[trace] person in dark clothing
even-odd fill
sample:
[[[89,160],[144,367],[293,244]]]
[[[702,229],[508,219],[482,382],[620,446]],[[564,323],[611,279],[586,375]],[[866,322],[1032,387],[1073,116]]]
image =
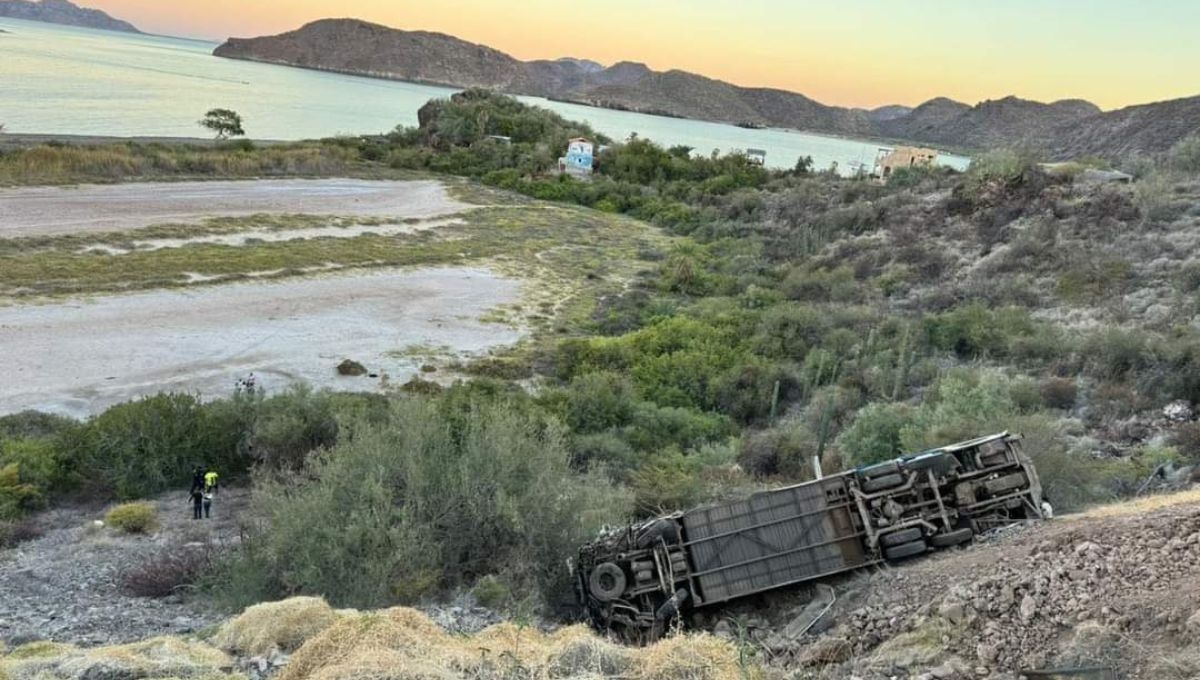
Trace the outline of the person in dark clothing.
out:
[[[201,520],[203,517],[203,508],[204,494],[202,489],[198,488],[193,488],[190,495],[191,501],[193,505],[193,520]]]
[[[198,489],[203,490],[205,481],[204,478],[203,468],[196,466],[193,470],[192,475],[193,473],[191,490],[194,491]]]

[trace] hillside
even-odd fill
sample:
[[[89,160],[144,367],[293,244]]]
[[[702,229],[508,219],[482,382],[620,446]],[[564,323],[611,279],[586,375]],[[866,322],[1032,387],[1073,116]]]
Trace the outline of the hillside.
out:
[[[98,580],[100,607],[117,610],[107,598],[117,601],[136,622],[121,621],[128,633],[113,635],[93,612],[67,614],[61,632],[53,633],[55,623],[22,632],[48,636],[0,650],[0,677],[24,678],[277,678],[281,680],[394,678],[683,679],[919,678],[1008,680],[1017,669],[1103,667],[1131,679],[1184,680],[1200,674],[1200,565],[1200,494],[1194,491],[1106,507],[985,537],[970,547],[830,582],[837,599],[805,635],[794,631],[811,618],[807,604],[818,592],[798,588],[714,613],[700,631],[680,632],[648,648],[624,647],[579,625],[562,626],[538,620],[536,627],[501,620],[468,597],[453,607],[395,608],[374,611],[336,610],[319,598],[301,597],[255,605],[222,622],[199,598],[154,609]],[[17,559],[37,566],[19,571],[23,583],[55,582],[55,564],[103,575],[155,552],[167,530],[151,536],[124,536],[89,528],[92,515],[79,513],[41,540],[26,545]],[[72,548],[92,559],[75,559]]]
[[[400,30],[353,19],[326,19],[280,35],[247,39],[231,39],[214,50],[218,56],[456,87],[483,87],[515,94],[539,96],[602,107],[696,119],[865,137],[881,137],[943,147],[982,149],[1028,145],[1047,150],[1054,159],[1093,155],[1117,158],[1132,154],[1161,153],[1200,127],[1200,97],[1138,106],[1106,113],[1090,102],[1069,99],[1046,104],[1011,96],[970,105],[939,97],[914,108],[888,105],[871,111],[826,105],[797,93],[777,89],[744,87],[680,70],[657,72],[643,64],[625,61],[609,67],[581,59],[521,61],[501,51],[439,33]]]
[[[1071,158],[1091,155],[1114,158],[1136,155],[1159,154],[1167,151],[1180,140],[1200,132],[1200,96],[1130,107],[1110,112],[1094,113],[1084,118],[1062,124],[1051,130],[1043,142],[1056,158]]]
[[[49,23],[132,33],[141,33],[138,29],[130,23],[114,18],[102,11],[78,6],[66,0],[0,0],[0,17],[4,17]]]
[[[606,69],[592,62],[568,59],[523,62],[497,50],[438,33],[398,30],[353,19],[331,19],[313,22],[297,30],[276,36],[247,39],[231,39],[214,50],[218,56],[459,87],[482,86],[515,94],[543,96],[615,108],[734,123],[750,123],[836,133],[868,135],[874,132],[865,112],[823,105],[799,94],[779,90],[746,88],[682,71],[656,72],[643,65],[624,61]]]

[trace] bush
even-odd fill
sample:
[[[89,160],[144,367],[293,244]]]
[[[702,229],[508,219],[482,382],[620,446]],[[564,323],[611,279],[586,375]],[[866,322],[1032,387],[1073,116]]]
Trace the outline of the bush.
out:
[[[743,437],[738,456],[738,463],[746,472],[757,477],[771,477],[779,475],[794,478],[800,477],[809,467],[809,460],[818,450],[818,439],[803,423],[791,423],[783,426],[762,431],[749,433]]]
[[[500,579],[493,575],[487,575],[477,581],[472,589],[472,593],[479,604],[487,608],[495,610],[505,606],[512,598],[511,589]]]
[[[250,450],[258,461],[275,468],[298,469],[303,466],[307,456],[315,450],[332,446],[337,443],[339,428],[331,396],[328,392],[315,392],[305,385],[296,384],[282,394],[266,399],[258,405],[250,439]]]
[[[467,584],[484,574],[521,573],[523,581],[512,584],[515,591],[554,591],[566,581],[561,557],[604,524],[619,521],[630,504],[628,496],[597,474],[579,475],[573,470],[561,427],[533,412],[527,400],[489,395],[485,390],[461,387],[435,398],[405,398],[394,403],[389,425],[358,424],[334,447],[311,458],[305,473],[260,478],[252,508],[262,523],[238,558],[252,568],[230,568],[231,582],[221,587],[237,593],[255,591],[237,580],[264,578],[274,593],[321,593],[338,605],[371,606],[416,599],[435,588]]]
[[[1075,407],[1078,395],[1078,390],[1075,380],[1068,378],[1060,378],[1052,377],[1041,382],[1039,389],[1041,400],[1047,407],[1057,409],[1069,411]]]
[[[602,371],[578,376],[571,381],[566,394],[566,422],[575,433],[593,433],[628,425],[632,420],[638,399],[633,385],[626,376],[610,371]]]
[[[0,520],[0,549],[14,547],[22,543],[40,538],[44,533],[39,525],[33,521],[27,520],[9,521]]]
[[[1194,174],[1200,174],[1200,135],[1193,134],[1177,143],[1171,150],[1169,156],[1170,165],[1177,171]]]
[[[204,405],[195,396],[180,394],[161,394],[113,407],[84,424],[64,432],[57,443],[61,450],[70,451],[83,483],[94,493],[111,493],[124,499],[144,497],[169,488],[187,485],[191,468],[199,465],[219,468],[229,476],[245,470],[250,461],[241,454],[239,445],[246,433],[246,419],[252,415],[252,403],[241,397],[232,401]]]
[[[902,431],[911,424],[913,417],[913,410],[905,404],[898,404],[878,402],[868,405],[859,411],[852,423],[837,439],[837,446],[843,458],[852,465],[857,466],[867,465],[891,459],[903,454],[901,437]]]
[[[1178,427],[1168,438],[1169,445],[1173,447],[1187,460],[1193,462],[1200,462],[1200,423],[1187,423]]]
[[[125,570],[119,577],[121,589],[135,597],[164,598],[194,586],[209,572],[214,560],[214,548],[211,544],[203,543],[198,545],[193,544],[169,546],[146,561]]]
[[[108,525],[126,533],[135,534],[142,534],[151,533],[158,529],[159,523],[156,510],[153,504],[146,502],[132,502],[119,505],[110,510],[105,516],[105,520]]]

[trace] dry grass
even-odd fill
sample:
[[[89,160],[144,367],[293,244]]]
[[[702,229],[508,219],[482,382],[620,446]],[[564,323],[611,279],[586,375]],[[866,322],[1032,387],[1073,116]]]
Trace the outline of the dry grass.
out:
[[[225,623],[218,631],[212,640],[215,645],[231,653],[252,656],[264,655],[276,648],[288,654],[298,649],[308,640],[338,621],[340,616],[323,599],[311,597],[297,597],[282,601],[256,605],[248,608],[239,616]]]
[[[301,143],[243,150],[229,146],[224,147],[127,143],[97,146],[75,146],[49,143],[0,155],[0,185],[69,184],[83,182],[108,182],[135,179],[178,179],[281,176],[321,176],[345,173],[361,165],[350,150],[320,143]]]
[[[1070,520],[1093,518],[1101,518],[1120,517],[1145,514],[1154,511],[1179,505],[1200,503],[1200,488],[1180,492],[1151,495],[1129,501],[1096,507],[1074,515],[1064,516],[1063,519]]]
[[[743,678],[756,675],[756,670],[742,667],[736,647],[707,635],[675,637],[644,649],[626,648],[601,639],[584,626],[572,626],[548,635],[536,629],[507,623],[494,626],[472,637],[452,637],[419,612],[403,607],[388,610],[346,617],[319,633],[296,652],[278,680],[345,680],[365,677],[374,680],[405,680],[433,678],[598,678],[718,680]]]
[[[36,643],[15,650],[0,661],[0,677],[15,680],[39,680],[45,678],[142,678],[154,680],[172,678],[233,678],[220,670],[232,666],[232,659],[222,652],[206,645],[169,637],[160,637],[132,644],[90,649],[83,649],[51,643]]]
[[[618,678],[625,680],[740,680],[763,677],[762,669],[741,663],[737,647],[708,635],[675,636],[648,648],[627,648],[601,638],[584,626],[572,626],[550,633],[505,622],[472,636],[451,636],[419,611],[403,607],[367,613],[332,610],[322,599],[304,597],[253,606],[224,625],[211,641],[221,649],[166,636],[128,645],[89,649],[44,642],[19,647],[0,659],[0,680],[129,677],[157,680],[167,678],[233,678],[222,672],[234,663],[224,650],[242,657],[267,654],[274,648],[295,652],[276,680],[440,680],[453,678],[530,680]]]

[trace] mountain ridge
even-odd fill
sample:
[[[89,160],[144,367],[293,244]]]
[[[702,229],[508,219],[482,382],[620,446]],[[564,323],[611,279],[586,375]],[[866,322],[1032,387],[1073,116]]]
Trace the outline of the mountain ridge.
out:
[[[38,22],[141,34],[142,32],[131,23],[115,18],[100,10],[78,6],[67,0],[0,0],[0,17],[12,18]]]
[[[912,108],[895,105],[868,110],[827,105],[799,93],[776,88],[741,86],[682,70],[655,71],[645,64],[625,60],[606,67],[593,61],[571,58],[523,61],[497,49],[438,32],[400,30],[356,19],[321,19],[280,35],[241,39],[231,38],[213,51],[216,56],[454,87],[480,87],[607,108],[756,127],[788,128],[816,133],[889,139],[957,149],[980,149],[1037,144],[1059,159],[1084,149],[1088,154],[1113,157],[1133,153],[1162,153],[1189,134],[1200,133],[1200,97],[1147,104],[1106,112],[1091,102],[1072,98],[1046,103],[1009,96],[970,105],[939,96]],[[1120,137],[1129,127],[1136,120],[1147,130],[1132,142]]]

